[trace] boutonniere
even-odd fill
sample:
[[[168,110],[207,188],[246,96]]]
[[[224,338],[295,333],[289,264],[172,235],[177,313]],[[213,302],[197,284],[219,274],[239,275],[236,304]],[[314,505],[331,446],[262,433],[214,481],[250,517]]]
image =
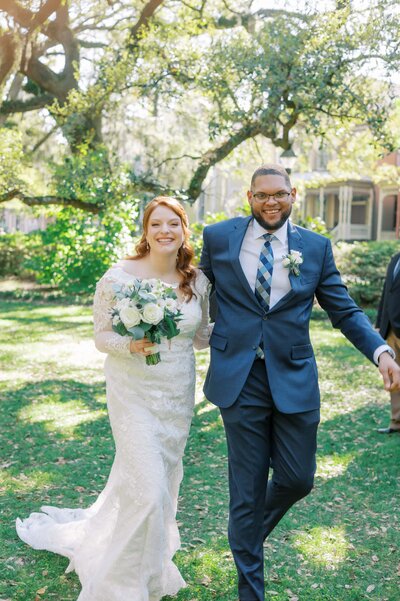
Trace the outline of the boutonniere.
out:
[[[293,251],[288,254],[283,256],[283,266],[289,269],[290,273],[294,274],[296,276],[300,275],[299,265],[303,263],[302,253],[298,251]]]

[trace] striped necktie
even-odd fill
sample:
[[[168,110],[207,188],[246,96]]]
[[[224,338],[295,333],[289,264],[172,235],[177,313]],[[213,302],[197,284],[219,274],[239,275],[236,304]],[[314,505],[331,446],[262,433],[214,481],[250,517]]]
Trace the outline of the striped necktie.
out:
[[[265,311],[269,310],[272,277],[274,258],[271,243],[272,239],[274,239],[274,235],[266,233],[263,237],[265,241],[260,254],[255,287],[255,296]],[[261,342],[259,347],[256,350],[256,357],[264,360],[263,343]]]
[[[255,286],[255,295],[265,311],[269,310],[272,276],[274,259],[271,241],[276,237],[272,234],[267,233],[263,235],[265,241],[260,254]]]

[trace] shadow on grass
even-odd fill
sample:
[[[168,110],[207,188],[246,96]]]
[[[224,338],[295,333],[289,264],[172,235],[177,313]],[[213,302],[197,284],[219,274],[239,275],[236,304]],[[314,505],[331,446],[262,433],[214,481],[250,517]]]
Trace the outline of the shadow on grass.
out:
[[[376,404],[328,419],[320,426],[318,452],[320,463],[332,459],[332,470],[317,478],[315,490],[289,513],[272,534],[266,546],[266,566],[267,588],[275,601],[287,601],[289,589],[302,601],[359,601],[363,599],[396,601],[398,589],[395,575],[398,563],[394,550],[397,537],[392,521],[398,513],[398,454],[400,438],[383,438],[373,431],[374,420],[378,419],[380,410]],[[5,573],[7,585],[6,593],[15,601],[28,601],[26,579],[32,571],[37,579],[37,588],[46,583],[49,597],[71,601],[76,599],[78,587],[76,576],[62,576],[67,561],[46,552],[39,553],[17,543],[13,523],[16,516],[26,514],[44,502],[64,506],[86,506],[92,502],[104,484],[113,456],[113,445],[106,416],[77,425],[68,436],[45,427],[45,422],[26,423],[17,419],[21,409],[34,405],[38,398],[56,398],[58,403],[65,406],[72,401],[78,401],[94,411],[104,393],[102,385],[88,385],[71,381],[50,380],[30,386],[22,387],[8,394],[0,408],[12,425],[7,435],[7,456],[11,464],[6,470],[12,478],[17,478],[17,485],[4,491],[3,509],[5,546],[3,552],[6,558],[16,554],[27,563],[20,566],[13,564],[13,573]],[[189,585],[175,597],[175,601],[207,600],[230,601],[236,600],[236,575],[226,538],[228,496],[225,436],[218,409],[203,401],[197,405],[184,460],[185,474],[181,489],[178,517],[184,549],[177,554],[176,560]],[[24,489],[21,471],[28,479],[37,474],[32,489]],[[40,572],[47,569],[61,574],[47,582]],[[371,582],[375,588],[365,593]],[[347,457],[341,468],[340,457]]]
[[[380,407],[372,405],[326,421],[321,425],[319,435],[318,458],[321,463],[333,457],[340,468],[333,461],[332,472],[317,477],[314,491],[291,510],[272,534],[266,545],[266,569],[267,589],[273,592],[273,599],[287,600],[287,590],[297,591],[300,601],[333,601],[369,599],[395,601],[398,591],[396,578],[397,560],[394,553],[398,536],[395,525],[398,513],[398,457],[400,437],[387,439],[374,432],[373,425],[379,414]],[[206,411],[205,401],[198,406],[185,459],[185,475],[182,487],[179,517],[185,550],[177,554],[177,561],[190,584],[190,589],[180,592],[176,599],[180,601],[192,599],[218,599],[230,601],[236,598],[235,571],[226,538],[228,494],[227,489],[226,451],[222,423],[216,408]],[[341,456],[346,457],[343,470],[340,465]]]
[[[43,325],[53,333],[62,332],[66,330],[75,330],[76,335],[83,334],[88,334],[91,330],[90,312],[86,309],[79,311],[80,307],[70,307],[70,312],[68,307],[63,307],[64,313],[60,314],[56,305],[51,307],[44,305],[33,307],[27,316],[26,311],[27,307],[22,303],[0,303],[0,311],[3,319],[8,323],[3,326],[3,335],[8,331],[19,338],[27,337],[31,338],[32,334],[39,340],[43,335],[43,328],[39,327]],[[16,328],[22,328],[21,332]]]

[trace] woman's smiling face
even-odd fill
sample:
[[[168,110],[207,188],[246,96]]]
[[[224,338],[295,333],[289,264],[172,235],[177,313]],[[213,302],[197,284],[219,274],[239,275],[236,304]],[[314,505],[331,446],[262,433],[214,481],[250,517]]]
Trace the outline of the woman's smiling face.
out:
[[[163,205],[159,205],[153,211],[150,216],[146,233],[146,238],[152,252],[167,254],[173,253],[176,254],[184,241],[184,233],[180,217],[171,209]]]

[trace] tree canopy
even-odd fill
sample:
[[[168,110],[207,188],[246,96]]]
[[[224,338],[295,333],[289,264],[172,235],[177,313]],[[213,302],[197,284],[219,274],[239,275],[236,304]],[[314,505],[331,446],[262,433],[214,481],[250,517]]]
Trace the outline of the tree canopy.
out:
[[[282,149],[290,148],[296,127],[321,136],[331,120],[368,125],[377,144],[390,148],[393,142],[386,125],[394,90],[389,79],[399,66],[400,42],[398,30],[399,0],[368,0],[359,5],[341,0],[331,8],[317,8],[306,2],[303,10],[258,7],[252,0],[7,0],[0,0],[0,84],[3,98],[0,107],[0,153],[9,169],[2,167],[0,201],[17,198],[30,205],[53,205],[77,207],[95,214],[128,199],[166,191],[193,203],[200,195],[210,169],[231,154],[243,141],[263,136]],[[34,181],[25,175],[34,168],[42,175]]]

